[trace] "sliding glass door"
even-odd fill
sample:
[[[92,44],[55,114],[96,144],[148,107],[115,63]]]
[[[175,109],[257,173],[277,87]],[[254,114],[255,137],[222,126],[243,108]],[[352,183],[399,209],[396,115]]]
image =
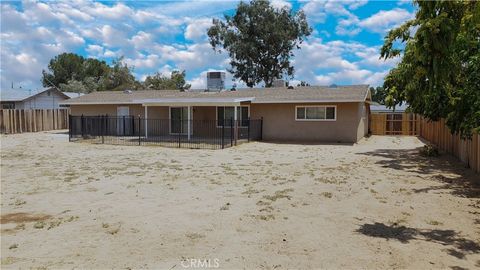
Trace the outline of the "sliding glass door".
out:
[[[171,107],[170,110],[170,133],[175,134],[187,134],[188,132],[188,125],[190,124],[192,128],[191,122],[193,121],[188,121],[188,107]],[[192,119],[192,110],[191,109],[190,114],[190,119]],[[194,133],[193,132],[191,127],[190,130],[190,134]]]

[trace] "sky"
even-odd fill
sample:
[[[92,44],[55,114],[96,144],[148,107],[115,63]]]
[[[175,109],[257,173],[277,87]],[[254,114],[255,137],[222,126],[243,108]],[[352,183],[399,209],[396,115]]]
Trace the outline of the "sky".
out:
[[[228,53],[216,53],[208,42],[206,32],[213,18],[223,18],[223,14],[234,14],[238,1],[95,1],[80,0],[59,1],[1,1],[1,52],[0,64],[1,88],[20,87],[30,89],[42,88],[41,82],[42,70],[46,69],[51,58],[64,52],[70,52],[111,62],[122,55],[126,63],[134,68],[133,72],[138,80],[143,80],[147,75],[159,72],[168,76],[173,69],[186,70],[188,82],[196,89],[206,88],[206,72],[226,70],[229,66]],[[414,17],[415,8],[410,1],[370,1],[366,0],[330,1],[299,1],[271,0],[272,5],[279,8],[286,6],[294,11],[303,10],[313,31],[292,59],[296,75],[290,80],[293,85],[303,80],[313,85],[369,84],[373,86],[382,85],[385,74],[397,63],[399,59],[379,60],[379,51],[388,30]],[[227,87],[235,83],[240,87],[245,84],[234,82],[231,75],[227,73]]]

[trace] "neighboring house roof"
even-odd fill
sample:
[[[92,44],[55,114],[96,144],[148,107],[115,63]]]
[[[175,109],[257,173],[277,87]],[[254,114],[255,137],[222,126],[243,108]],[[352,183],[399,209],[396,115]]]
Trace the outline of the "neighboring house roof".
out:
[[[25,89],[19,88],[17,89],[2,89],[0,92],[0,100],[3,101],[21,101],[37,93],[32,93],[32,91]]]
[[[408,104],[404,103],[402,104],[396,105],[395,108],[388,108],[387,106],[383,105],[373,105],[373,103],[370,107],[370,111],[372,112],[383,113],[391,113],[395,112],[400,113],[405,112],[409,106]]]
[[[57,89],[53,88],[46,88],[36,92],[29,90],[20,88],[14,89],[16,88],[12,89],[2,89],[0,92],[0,100],[2,101],[17,102],[26,100],[34,97],[47,91],[55,91],[60,94],[59,95],[63,96],[67,99],[71,98],[70,97]]]
[[[70,98],[80,97],[80,96],[84,95],[83,93],[71,92],[61,92]]]
[[[183,92],[176,90],[150,90],[128,91],[124,92],[120,91],[103,91],[95,92],[76,98],[64,101],[60,104],[130,104],[139,104],[176,103],[198,102],[211,103],[221,103],[250,101],[253,103],[302,103],[325,102],[363,102],[370,99],[370,93],[368,85],[352,85],[350,86],[338,86],[333,88],[320,86],[308,87],[297,87],[293,89],[282,88],[239,89],[235,91],[208,92],[188,91]]]

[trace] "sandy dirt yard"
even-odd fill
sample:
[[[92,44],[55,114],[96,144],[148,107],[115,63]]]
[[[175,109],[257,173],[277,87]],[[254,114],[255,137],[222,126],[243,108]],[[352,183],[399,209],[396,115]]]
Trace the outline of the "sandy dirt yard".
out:
[[[1,136],[1,269],[34,268],[120,268],[191,269],[199,266],[226,269],[389,268],[434,269],[442,268],[463,269],[480,268],[480,196],[479,177],[449,156],[422,158],[417,151],[424,144],[416,137],[371,137],[353,145],[303,145],[254,142],[223,150],[196,150],[141,146],[96,145],[78,142],[70,143],[62,131]]]

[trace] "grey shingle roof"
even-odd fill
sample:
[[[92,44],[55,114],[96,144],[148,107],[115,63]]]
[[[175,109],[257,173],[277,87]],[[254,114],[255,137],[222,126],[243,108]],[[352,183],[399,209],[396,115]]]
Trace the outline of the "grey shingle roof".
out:
[[[210,98],[214,99],[225,98],[254,98],[253,103],[274,103],[317,102],[360,102],[365,101],[369,93],[368,85],[351,85],[347,86],[339,86],[332,88],[319,86],[309,87],[297,87],[293,89],[281,88],[238,89],[237,91],[207,92],[192,91],[186,92],[182,92],[175,90],[146,90],[132,91],[128,93],[120,91],[107,91],[95,92],[62,102],[62,104],[104,104],[135,103],[139,103],[143,100],[174,98],[179,99],[183,98],[191,100],[196,98],[204,100]]]
[[[46,91],[52,90],[57,92],[62,95],[66,98],[70,97],[64,93],[59,91],[54,88],[46,88],[39,90],[35,91],[21,88],[14,88],[12,89],[2,89],[0,92],[0,100],[2,101],[6,101],[15,102],[22,101],[40,94]]]
[[[27,89],[17,88],[14,89],[2,89],[0,92],[0,100],[3,101],[21,101],[28,98],[29,97],[34,95],[38,93],[35,91],[31,91]]]

